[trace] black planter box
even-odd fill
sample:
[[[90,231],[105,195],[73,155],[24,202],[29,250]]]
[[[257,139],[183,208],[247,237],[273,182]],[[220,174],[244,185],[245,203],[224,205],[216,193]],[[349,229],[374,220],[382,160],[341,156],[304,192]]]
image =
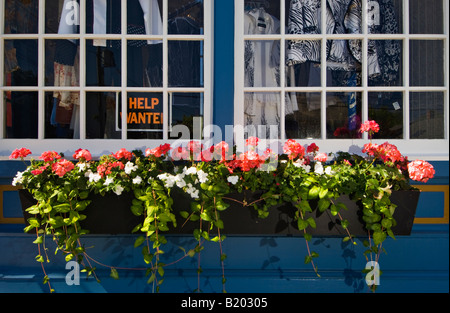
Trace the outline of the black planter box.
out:
[[[286,204],[271,208],[268,217],[263,219],[258,217],[256,210],[252,207],[245,207],[236,201],[224,199],[230,206],[227,210],[220,212],[220,217],[224,223],[224,228],[221,232],[227,235],[275,235],[288,236],[292,235],[301,236],[304,232],[298,230],[296,221],[294,219],[296,208],[290,204]],[[80,223],[83,229],[89,230],[91,234],[130,234],[134,227],[143,221],[143,217],[134,216],[130,209],[133,193],[125,193],[121,195],[109,194],[103,197],[99,195],[90,195],[92,202],[82,214],[88,217]],[[392,228],[395,235],[410,235],[413,224],[420,191],[394,191],[390,200],[397,205],[394,215],[398,225]],[[314,217],[317,226],[314,230],[310,227],[306,230],[314,236],[348,236],[347,232],[342,228],[340,218],[332,215],[328,210],[321,214],[317,209],[308,215]],[[361,204],[355,202],[344,196],[335,201],[344,203],[349,210],[340,210],[341,217],[349,221],[348,230],[352,236],[367,236],[367,231],[362,224],[362,209]],[[177,227],[170,230],[167,234],[192,234],[193,230],[198,227],[198,222],[186,222],[180,216],[179,211],[190,211],[190,196],[183,193],[174,191],[172,195],[174,199],[173,210],[177,218]],[[19,190],[25,220],[31,216],[24,210],[36,203],[31,194],[25,190]],[[258,199],[263,192],[245,193],[245,198],[249,204]],[[244,194],[231,194],[226,197],[243,202]]]

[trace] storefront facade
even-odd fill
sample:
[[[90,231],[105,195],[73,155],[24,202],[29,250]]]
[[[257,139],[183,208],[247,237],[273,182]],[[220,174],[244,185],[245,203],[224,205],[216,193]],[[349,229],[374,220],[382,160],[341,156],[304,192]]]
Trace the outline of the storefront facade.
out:
[[[35,158],[48,149],[71,155],[79,148],[86,148],[96,157],[125,148],[129,150],[153,148],[164,143],[179,144],[193,138],[214,144],[223,140],[239,145],[247,135],[278,142],[295,139],[304,144],[315,143],[326,152],[361,150],[368,138],[357,130],[363,121],[376,120],[383,130],[374,137],[374,141],[394,143],[404,155],[429,161],[436,169],[435,179],[420,187],[422,191],[412,235],[387,243],[389,254],[384,259],[381,292],[448,292],[449,142],[449,5],[447,1],[390,0],[365,1],[343,0],[328,1],[160,0],[113,1],[109,0],[50,1],[1,0],[0,5],[0,113],[0,247],[5,251],[0,258],[0,291],[47,292],[41,282],[41,267],[34,260],[35,252],[30,235],[23,234],[23,220],[17,193],[11,182],[16,173],[24,169],[22,163],[7,159],[15,148],[28,147]],[[315,243],[321,255],[322,278],[317,278],[311,268],[303,263],[304,242],[301,238],[265,235],[259,236],[230,236],[225,242],[228,292],[366,292],[364,276],[360,271],[366,261],[362,256],[362,245],[352,249],[340,244],[340,238],[320,238]],[[64,260],[55,260],[49,269],[65,292],[152,292],[137,270],[115,282],[107,270],[100,284],[92,282],[71,287],[64,282],[66,272]],[[142,263],[140,252],[133,248],[133,236],[90,236],[86,245],[96,247],[92,253],[103,263],[126,268]],[[191,292],[198,287],[195,261],[189,260],[167,270],[163,292]],[[213,251],[203,256],[202,291],[221,292],[221,270]],[[185,237],[174,236],[169,243],[174,250]]]

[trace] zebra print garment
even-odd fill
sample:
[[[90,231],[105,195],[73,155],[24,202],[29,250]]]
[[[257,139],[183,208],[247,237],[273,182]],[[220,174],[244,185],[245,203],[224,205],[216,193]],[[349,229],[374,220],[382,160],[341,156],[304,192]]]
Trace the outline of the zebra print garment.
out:
[[[291,0],[290,7],[288,25],[288,34],[321,34],[321,0]],[[287,64],[291,65],[308,61],[320,63],[321,49],[321,42],[318,40],[293,40],[288,42],[287,60]],[[350,54],[345,40],[328,40],[326,43],[326,57],[329,69],[344,70],[350,70],[356,67],[355,61]],[[343,22],[348,6],[351,0],[334,0],[327,1],[326,14],[326,34],[340,34],[345,33]]]

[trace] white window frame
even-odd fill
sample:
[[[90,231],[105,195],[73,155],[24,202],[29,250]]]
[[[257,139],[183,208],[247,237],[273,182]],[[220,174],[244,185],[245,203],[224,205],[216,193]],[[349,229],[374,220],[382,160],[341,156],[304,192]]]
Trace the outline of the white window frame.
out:
[[[361,139],[326,139],[326,92],[360,92],[362,96],[362,121],[368,120],[368,93],[382,91],[402,92],[404,105],[403,116],[403,139],[386,139],[374,140],[375,143],[382,143],[386,141],[396,145],[402,153],[411,159],[420,158],[426,160],[449,160],[449,4],[447,0],[442,0],[444,12],[444,34],[409,34],[409,0],[402,0],[403,16],[403,33],[394,35],[378,34],[369,34],[366,21],[367,16],[363,14],[362,21],[363,27],[362,34],[331,34],[309,35],[287,35],[284,27],[280,27],[280,34],[260,35],[244,35],[244,0],[235,0],[235,97],[234,124],[244,126],[244,92],[276,92],[280,94],[280,99],[285,99],[286,92],[316,92],[321,93],[321,138],[312,140],[298,139],[299,143],[306,144],[316,143],[320,147],[321,151],[330,152],[344,151],[355,152],[355,146],[361,147],[368,142],[367,134]],[[285,87],[285,66],[280,66],[280,87],[244,87],[244,41],[249,40],[280,40],[281,60],[285,60],[285,52],[286,40],[294,40],[296,39],[310,40],[315,39],[324,42],[331,39],[361,39],[363,49],[363,64],[366,64],[369,39],[394,39],[403,41],[403,66],[403,85],[396,87],[368,87],[367,66],[362,66],[362,87],[326,87],[326,66],[321,66],[321,87]],[[444,139],[410,139],[409,106],[410,92],[423,92],[444,92]],[[409,85],[410,40],[443,40],[445,52],[444,59],[444,87],[417,87]],[[281,127],[280,142],[286,141],[284,118],[285,114],[284,101],[281,101]],[[289,5],[289,0],[280,0],[280,25],[286,25],[285,6]],[[326,64],[326,45],[322,43],[321,64]],[[322,10],[322,30],[326,30],[326,10]],[[367,12],[367,1],[362,1],[362,12]],[[322,0],[321,7],[325,7],[326,0]]]
[[[167,118],[169,114],[169,92],[194,92],[203,93],[203,123],[207,125],[212,124],[213,112],[213,26],[214,0],[204,0],[204,30],[202,35],[174,35],[168,34],[168,0],[163,0],[162,12],[163,16],[163,35],[127,35],[127,20],[126,1],[121,1],[121,22],[122,34],[86,34],[86,14],[80,14],[80,33],[75,35],[45,34],[45,0],[39,0],[38,29],[38,34],[4,34],[4,18],[5,0],[0,0],[0,112],[1,117],[0,122],[0,159],[6,159],[15,148],[26,147],[33,152],[33,157],[47,150],[54,150],[65,153],[68,158],[79,148],[88,149],[95,157],[124,148],[129,150],[147,148],[152,148],[164,143],[172,143],[176,141],[168,138],[169,122]],[[164,119],[162,140],[138,139],[127,139],[127,114],[122,114],[122,122],[121,139],[86,139],[86,92],[109,92],[107,91],[121,92],[122,102],[122,112],[127,112],[126,92],[161,92],[163,96],[163,111]],[[127,87],[127,40],[163,40],[163,86],[150,88],[144,87]],[[86,60],[86,40],[93,39],[121,40],[122,79],[120,87],[86,87],[86,69],[84,65]],[[80,87],[59,87],[45,86],[45,73],[44,69],[45,55],[45,40],[52,39],[65,39],[72,38],[80,39]],[[45,93],[55,91],[80,91],[80,139],[45,139]],[[188,88],[182,87],[168,87],[168,42],[172,40],[188,40],[203,41],[203,87]],[[38,39],[38,85],[34,87],[20,87],[4,86],[4,41],[12,39]],[[5,138],[5,120],[3,116],[5,111],[4,95],[5,91],[33,91],[38,92],[38,139],[12,139]],[[80,0],[80,12],[86,12],[86,0]]]

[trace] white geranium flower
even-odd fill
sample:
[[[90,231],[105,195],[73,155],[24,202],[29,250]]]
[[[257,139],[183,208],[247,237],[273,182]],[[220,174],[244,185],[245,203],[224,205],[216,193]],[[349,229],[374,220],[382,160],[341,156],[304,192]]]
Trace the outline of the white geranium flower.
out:
[[[204,170],[199,170],[197,173],[198,178],[200,182],[200,183],[204,183],[208,181],[208,174],[203,171]]]
[[[97,182],[101,179],[101,175],[97,173],[94,173],[90,172],[89,177],[89,182]]]
[[[195,167],[191,167],[187,169],[185,167],[186,171],[184,170],[186,175],[192,174],[196,174],[197,173],[197,169]]]
[[[332,174],[332,170],[330,166],[327,166],[325,169],[325,174],[330,175]]]
[[[235,175],[236,176],[229,176],[227,179],[227,181],[233,184],[234,186],[239,180],[239,176]]]
[[[114,182],[112,181],[114,181],[112,177],[107,177],[104,183],[105,186],[107,186],[112,183]]]
[[[142,182],[142,178],[139,176],[137,176],[132,180],[133,184],[140,184]]]
[[[136,171],[138,167],[138,166],[133,164],[132,162],[128,161],[125,165],[125,166],[124,170],[126,174],[131,174],[132,171]]]
[[[124,189],[122,186],[118,185],[117,185],[114,190],[114,193],[117,195],[121,195]]]
[[[12,185],[15,186],[18,184],[21,184],[23,181],[23,172],[18,171],[12,182]]]
[[[75,165],[79,168],[79,172],[85,171],[88,167],[89,168],[90,165],[88,163],[80,162]]]
[[[323,166],[321,162],[317,162],[315,165],[314,170],[315,173],[321,175],[325,174],[324,173],[324,169]]]

